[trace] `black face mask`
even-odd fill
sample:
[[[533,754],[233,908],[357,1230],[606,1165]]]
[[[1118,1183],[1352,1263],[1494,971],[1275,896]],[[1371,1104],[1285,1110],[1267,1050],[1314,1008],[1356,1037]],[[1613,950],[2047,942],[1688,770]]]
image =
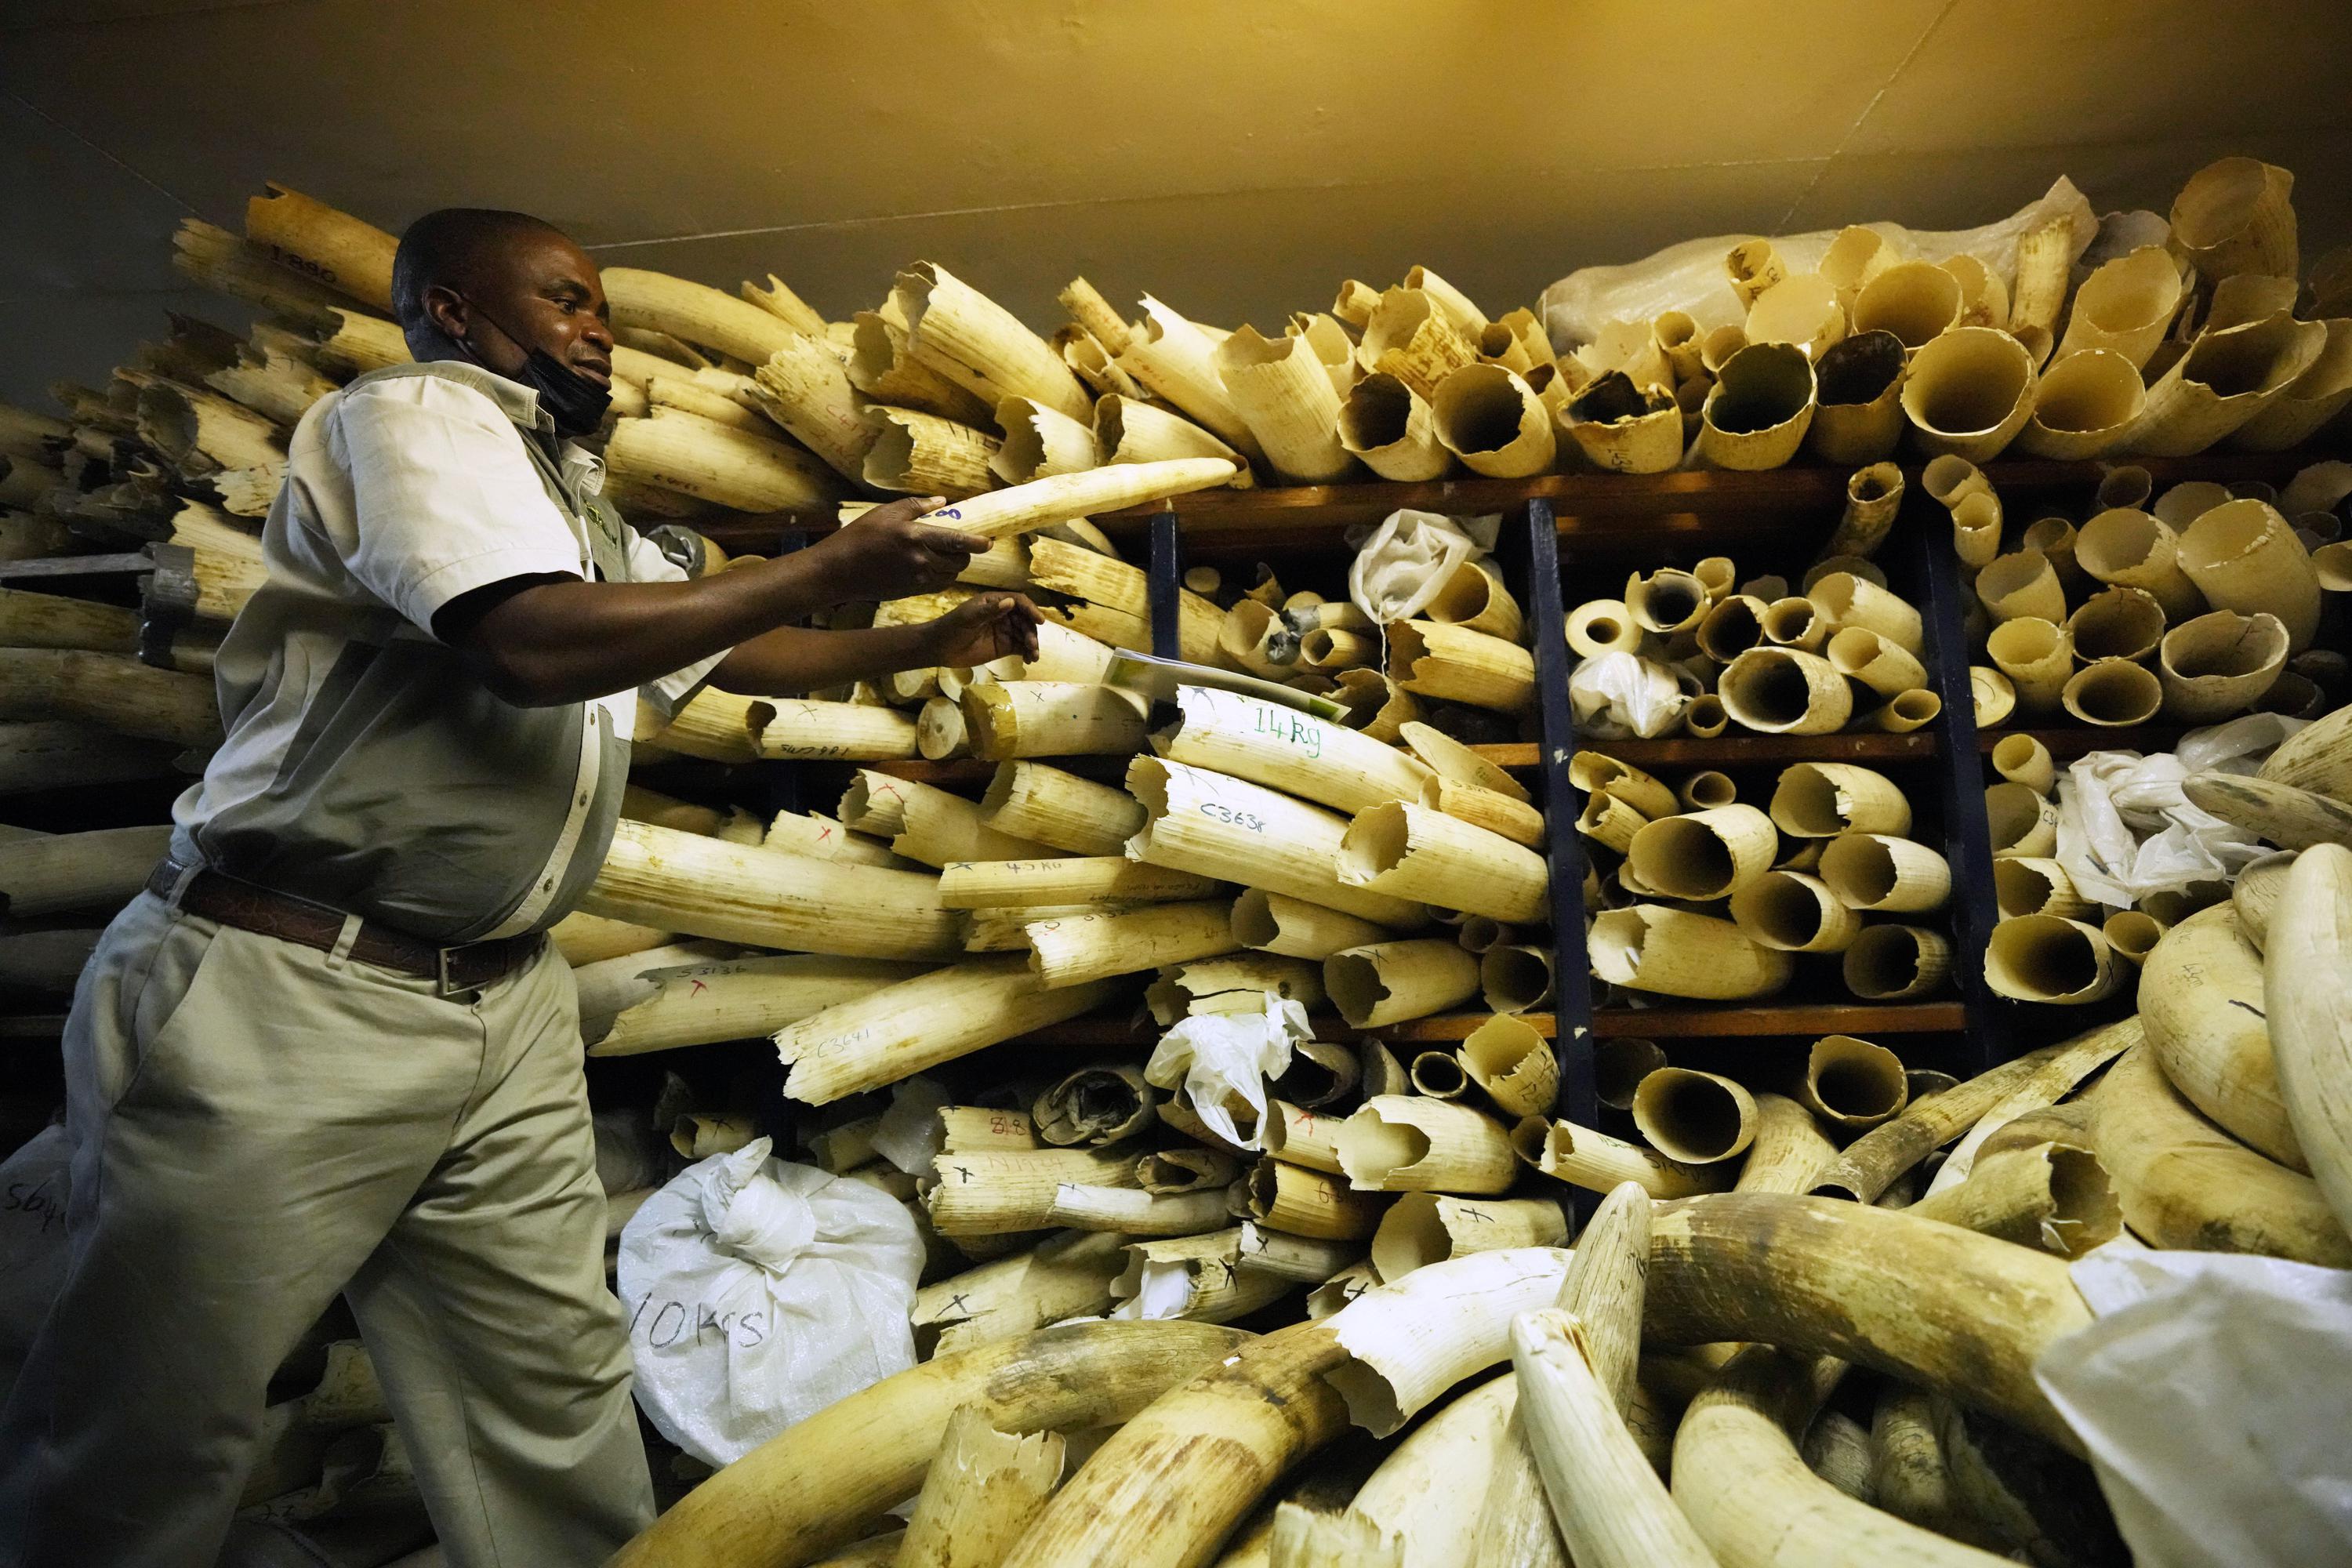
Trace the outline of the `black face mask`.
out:
[[[536,391],[539,406],[548,413],[558,434],[571,439],[587,436],[597,429],[611,404],[611,392],[544,351],[534,347],[529,350],[525,363],[517,373],[502,373]],[[519,345],[522,339],[483,311],[481,316]],[[458,346],[477,363],[490,369],[468,342]]]

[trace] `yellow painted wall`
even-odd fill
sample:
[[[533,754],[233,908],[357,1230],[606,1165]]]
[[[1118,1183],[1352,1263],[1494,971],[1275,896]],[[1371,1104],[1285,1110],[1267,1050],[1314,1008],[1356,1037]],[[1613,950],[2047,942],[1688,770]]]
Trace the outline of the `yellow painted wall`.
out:
[[[2100,207],[2164,205],[2187,173],[2222,153],[2247,151],[2294,167],[2309,250],[2352,238],[2352,5],[2169,0],[1580,0],[1554,5],[1485,0],[15,0],[0,15],[0,130],[24,155],[0,164],[0,395],[21,395],[61,372],[95,375],[171,307],[220,309],[175,289],[166,237],[185,211],[234,226],[261,179],[275,176],[390,227],[447,202],[520,206],[570,227],[604,258],[726,283],[772,269],[829,315],[872,305],[906,260],[936,258],[1048,326],[1055,288],[1082,271],[1123,303],[1148,288],[1194,317],[1229,325],[1325,305],[1342,276],[1383,282],[1424,261],[1499,311],[1570,269],[1707,232],[1815,227],[1877,217],[1949,227],[2003,214],[2069,173]]]

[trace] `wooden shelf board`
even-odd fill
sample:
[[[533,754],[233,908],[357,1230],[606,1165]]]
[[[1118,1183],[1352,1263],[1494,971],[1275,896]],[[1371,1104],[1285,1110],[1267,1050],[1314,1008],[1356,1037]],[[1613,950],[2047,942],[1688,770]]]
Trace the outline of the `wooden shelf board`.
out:
[[[1539,763],[1539,748],[1535,742],[1479,743],[1469,749],[1505,770],[1517,771],[1537,769]]]
[[[1936,756],[1941,743],[1936,731],[1929,730],[1903,734],[1866,732],[1809,736],[1732,734],[1708,739],[1684,736],[1659,740],[1584,741],[1585,748],[1643,766],[1706,766],[1822,761],[1903,761]],[[859,763],[846,765],[937,784],[986,784],[997,764],[967,758],[936,762],[919,759]],[[1474,745],[1472,750],[1507,770],[1522,773],[1538,767],[1538,748],[1533,742]],[[1040,759],[1059,765],[1087,759]]]
[[[1094,519],[1116,539],[1141,541],[1150,516],[1172,510],[1180,516],[1186,541],[1215,552],[1331,544],[1343,529],[1404,507],[1460,514],[1508,510],[1534,498],[1551,501],[1562,538],[1654,542],[1662,554],[1690,542],[1727,545],[1825,525],[1843,503],[1847,467],[1794,466],[1759,472],[1696,470],[1651,475],[1556,474],[1506,480],[1468,476],[1418,484],[1373,483],[1206,490]],[[2159,489],[2182,479],[2282,481],[2307,463],[2339,455],[2333,442],[2283,454],[2205,453],[2184,458],[2139,458]],[[829,533],[838,523],[830,510],[734,515],[688,524],[730,551],[771,552],[783,531]],[[2009,500],[2063,491],[2086,495],[2104,473],[2101,462],[1995,461],[1985,471]],[[1906,480],[1916,483],[1921,464],[1905,462]]]
[[[1496,1015],[1481,1012],[1467,1014],[1444,1014],[1370,1028],[1348,1031],[1357,1037],[1375,1037],[1399,1043],[1444,1043],[1460,1041]],[[1553,1014],[1530,1012],[1515,1015],[1544,1038],[1556,1037],[1556,1018]]]
[[[2088,726],[2020,729],[2003,728],[1979,731],[1979,751],[1990,753],[2000,741],[2012,734],[2026,733],[2041,741],[2055,760],[2064,763],[2095,751],[2132,751],[2147,753],[2174,751],[2187,731],[2186,727],[2157,725],[2114,728]]]
[[[1017,1043],[1053,1046],[1150,1046],[1157,1040],[1159,1031],[1147,1021],[1139,1022],[1129,1016],[1086,1016],[1045,1026],[1017,1037]]]
[[[1646,1037],[1664,1038],[1853,1034],[1866,1037],[1878,1034],[1964,1031],[1966,1009],[1958,1000],[1900,1004],[1843,1003],[1601,1010],[1594,1015],[1593,1032],[1601,1037]]]
[[[1965,1026],[1963,1005],[1955,1000],[1908,1004],[1832,1003],[1602,1010],[1594,1016],[1594,1035],[1603,1037],[1632,1037],[1666,1038],[1901,1034],[1961,1032]],[[1397,1044],[1444,1044],[1462,1040],[1492,1015],[1479,1012],[1438,1015],[1371,1028],[1353,1028],[1336,1016],[1319,1014],[1311,1019],[1317,1039],[1375,1037]],[[1021,1038],[1038,1045],[1150,1045],[1160,1032],[1150,1024],[1106,1016],[1076,1019],[1031,1032]],[[1556,1037],[1557,1019],[1554,1014],[1531,1012],[1517,1016],[1544,1037]]]
[[[1325,1040],[1349,1040],[1371,1037],[1397,1043],[1444,1043],[1462,1040],[1491,1016],[1482,1013],[1439,1015],[1368,1029],[1357,1029],[1333,1015],[1317,1015],[1310,1018],[1315,1038]],[[1080,1018],[1040,1028],[1019,1037],[1025,1043],[1057,1046],[1151,1046],[1162,1031],[1150,1021],[1106,1015]],[[1555,1036],[1555,1019],[1549,1013],[1529,1013],[1519,1016],[1547,1039]]]
[[[967,758],[935,762],[920,759],[857,763],[849,766],[944,786],[958,784],[985,784],[994,774],[996,763]],[[1531,742],[1477,745],[1471,749],[1506,769],[1515,771],[1532,770],[1538,766],[1538,748]],[[1080,771],[1096,758],[1038,758],[1055,766],[1079,765],[1072,771]]]
[[[940,761],[914,759],[870,762],[852,764],[859,769],[943,786],[960,784],[986,784],[993,775],[995,764],[969,758]]]
[[[1760,734],[1740,731],[1710,738],[1680,736],[1652,740],[1606,740],[1581,738],[1582,747],[1638,765],[1723,765],[1812,761],[1895,761],[1933,757],[1939,752],[1940,731],[1932,727],[1902,734],[1869,731],[1811,735]]]

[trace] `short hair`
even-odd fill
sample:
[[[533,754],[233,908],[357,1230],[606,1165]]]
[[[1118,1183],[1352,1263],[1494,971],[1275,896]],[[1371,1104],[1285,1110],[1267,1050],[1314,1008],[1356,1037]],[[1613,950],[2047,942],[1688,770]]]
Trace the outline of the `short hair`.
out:
[[[425,294],[436,286],[467,287],[479,278],[488,260],[500,247],[526,236],[563,234],[551,224],[522,213],[495,209],[452,207],[431,211],[411,223],[400,237],[394,261],[392,300],[396,321],[405,332],[428,324]]]

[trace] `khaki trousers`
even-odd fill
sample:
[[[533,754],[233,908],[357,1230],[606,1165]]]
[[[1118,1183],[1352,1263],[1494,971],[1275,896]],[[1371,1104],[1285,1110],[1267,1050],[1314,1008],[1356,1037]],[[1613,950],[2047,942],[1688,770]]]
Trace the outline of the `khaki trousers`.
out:
[[[449,1564],[555,1568],[597,1564],[652,1519],[653,1500],[633,1407],[623,1319],[604,1279],[604,1199],[595,1178],[572,983],[552,948],[490,988],[443,1000],[428,982],[203,920],[143,893],[113,922],[80,981],[65,1041],[73,1157],[67,1280],[0,1418],[0,1566],[16,1568],[212,1568],[254,1457],[269,1376],[340,1290],[348,1296],[415,1466]]]

